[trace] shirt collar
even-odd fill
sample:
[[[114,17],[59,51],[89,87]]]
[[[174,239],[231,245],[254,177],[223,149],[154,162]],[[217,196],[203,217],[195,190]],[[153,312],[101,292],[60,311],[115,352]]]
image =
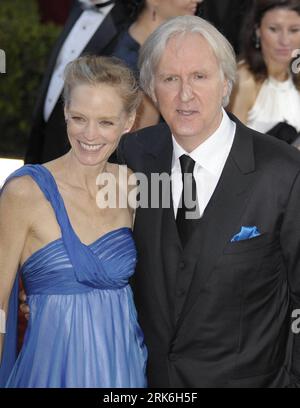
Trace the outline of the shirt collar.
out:
[[[224,109],[222,107],[222,120],[220,125],[216,131],[206,140],[190,153],[187,153],[177,142],[172,134],[173,144],[173,154],[172,169],[179,161],[179,157],[184,154],[189,155],[197,164],[206,169],[213,174],[218,175],[220,171],[220,168],[222,168],[231,148],[233,141],[236,127],[235,123],[231,121]]]

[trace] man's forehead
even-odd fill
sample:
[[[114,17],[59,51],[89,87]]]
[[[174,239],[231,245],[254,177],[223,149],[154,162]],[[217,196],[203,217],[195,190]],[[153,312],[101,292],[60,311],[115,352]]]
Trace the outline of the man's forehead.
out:
[[[174,36],[169,39],[158,63],[158,68],[170,67],[171,68],[176,69],[177,65],[185,65],[186,69],[195,69],[198,67],[208,67],[218,64],[216,56],[209,42],[199,33],[189,33],[187,34]]]
[[[164,50],[161,57],[162,59],[166,56],[165,58],[190,58],[195,57],[195,60],[199,55],[204,54],[208,57],[211,56],[216,56],[209,42],[201,34],[197,33],[189,33],[184,35],[178,35],[170,38],[167,42]]]
[[[201,44],[201,45],[205,44],[209,45],[207,41],[204,36],[200,33],[196,32],[186,32],[188,33],[182,32],[184,33],[177,33],[173,35],[167,40],[166,44],[166,48],[169,47],[174,48],[179,47],[183,44],[181,43],[197,45]]]

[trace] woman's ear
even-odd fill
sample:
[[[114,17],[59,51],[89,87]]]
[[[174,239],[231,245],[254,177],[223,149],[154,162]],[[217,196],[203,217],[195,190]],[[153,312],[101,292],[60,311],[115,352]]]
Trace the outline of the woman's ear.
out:
[[[256,38],[260,39],[260,29],[257,25],[255,28],[255,34]]]
[[[255,49],[259,50],[261,47],[261,37],[260,28],[258,27],[256,27],[255,32],[255,44],[254,42]]]

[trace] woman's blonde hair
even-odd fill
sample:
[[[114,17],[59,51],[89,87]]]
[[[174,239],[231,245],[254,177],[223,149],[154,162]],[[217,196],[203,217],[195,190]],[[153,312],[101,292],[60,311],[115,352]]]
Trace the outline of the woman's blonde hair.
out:
[[[114,57],[99,56],[91,55],[84,55],[74,60],[67,65],[65,69],[65,78],[63,95],[65,106],[68,107],[70,103],[72,91],[74,87],[81,84],[85,84],[93,86],[98,86],[102,84],[111,86],[117,89],[124,103],[124,107],[127,113],[130,114],[136,111],[141,99],[138,83],[132,71],[120,60]]]

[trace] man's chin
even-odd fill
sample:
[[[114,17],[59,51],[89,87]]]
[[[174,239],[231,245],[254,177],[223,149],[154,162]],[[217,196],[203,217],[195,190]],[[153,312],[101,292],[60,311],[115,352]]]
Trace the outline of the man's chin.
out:
[[[183,128],[178,128],[173,130],[175,131],[171,133],[176,137],[176,136],[181,139],[184,138],[188,139],[197,138],[197,134],[201,134],[201,130],[198,131],[194,129],[190,129],[185,127]]]

